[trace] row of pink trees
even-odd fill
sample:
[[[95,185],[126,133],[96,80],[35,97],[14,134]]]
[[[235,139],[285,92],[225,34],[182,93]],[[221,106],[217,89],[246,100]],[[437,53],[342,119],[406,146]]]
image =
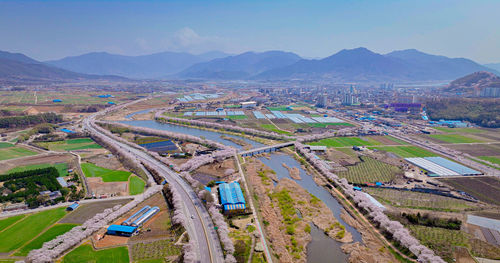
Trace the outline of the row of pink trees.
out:
[[[27,261],[36,263],[49,262],[53,262],[62,254],[69,249],[77,245],[94,233],[116,219],[120,216],[129,211],[148,198],[161,190],[161,186],[156,185],[149,188],[141,195],[136,196],[134,200],[122,206],[118,205],[112,208],[107,209],[84,222],[81,226],[76,226],[69,231],[49,241],[44,243],[40,249],[33,250],[28,254]]]
[[[381,208],[377,206],[362,192],[354,190],[352,185],[345,178],[339,179],[339,177],[330,171],[330,167],[322,160],[312,153],[300,142],[295,142],[295,149],[306,158],[308,162],[316,168],[320,173],[331,181],[336,185],[342,188],[343,192],[355,202],[357,206],[365,210],[373,221],[377,223],[380,227],[390,233],[394,239],[404,246],[408,248],[411,252],[417,256],[420,262],[437,263],[445,263],[440,257],[435,255],[433,251],[424,246],[405,229],[403,225],[397,221],[390,220],[383,212]]]

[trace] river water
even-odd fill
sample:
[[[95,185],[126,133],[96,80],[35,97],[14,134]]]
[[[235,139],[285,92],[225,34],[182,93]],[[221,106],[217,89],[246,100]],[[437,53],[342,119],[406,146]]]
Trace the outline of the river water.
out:
[[[355,242],[362,242],[361,234],[354,228],[343,221],[340,215],[344,209],[332,195],[324,188],[316,184],[311,176],[304,170],[300,167],[300,163],[290,156],[282,153],[272,153],[269,159],[264,157],[258,157],[258,159],[275,171],[278,179],[286,177],[292,179],[289,175],[288,170],[281,165],[284,163],[289,167],[297,167],[300,172],[301,180],[293,180],[296,182],[310,193],[314,195],[325,203],[327,207],[331,210],[334,216],[341,224],[345,226],[346,230],[351,233]],[[311,230],[312,241],[308,244],[307,251],[307,261],[316,263],[329,262],[347,262],[347,255],[342,252],[341,248],[342,243],[330,238],[314,225],[312,225]],[[171,124],[160,123],[150,120],[137,120],[133,121],[120,121],[129,125],[156,129],[188,134],[196,136],[203,136],[208,139],[230,146],[240,149],[243,147],[230,141],[221,138],[222,135],[228,136],[242,140],[250,144],[255,148],[264,145],[255,141],[240,136],[230,135]]]
[[[129,119],[133,117],[135,115],[148,113],[153,110],[155,109],[145,109],[147,110],[143,110],[135,112],[134,112],[125,116],[125,118]]]

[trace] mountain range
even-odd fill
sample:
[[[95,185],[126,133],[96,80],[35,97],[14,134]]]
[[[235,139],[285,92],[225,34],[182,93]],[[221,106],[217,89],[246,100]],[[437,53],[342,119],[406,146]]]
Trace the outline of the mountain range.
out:
[[[117,76],[133,79],[191,79],[214,80],[261,80],[322,79],[334,82],[416,82],[449,81],[477,71],[486,71],[499,74],[492,63],[490,68],[465,58],[452,58],[427,54],[414,49],[395,51],[385,54],[379,54],[362,47],[353,49],[345,49],[323,59],[305,59],[293,53],[281,51],[247,52],[237,55],[230,55],[216,51],[196,55],[179,52],[166,52],[137,56],[128,56],[112,54],[104,52],[96,52],[50,61],[40,62],[19,53],[0,52],[0,79],[3,83],[28,81],[60,81],[92,79],[124,79]]]
[[[114,75],[137,79],[153,79],[164,78],[169,75],[176,73],[194,64],[228,56],[228,54],[222,52],[214,51],[198,55],[182,52],[164,52],[138,56],[129,56],[112,54],[105,52],[96,52],[75,56],[68,57],[58,60],[45,61],[45,63],[53,66],[80,73],[102,75]]]
[[[0,84],[37,83],[74,81],[80,80],[97,79],[104,79],[114,80],[121,79],[113,76],[90,75],[77,73],[47,65],[20,53],[13,53],[0,51]]]

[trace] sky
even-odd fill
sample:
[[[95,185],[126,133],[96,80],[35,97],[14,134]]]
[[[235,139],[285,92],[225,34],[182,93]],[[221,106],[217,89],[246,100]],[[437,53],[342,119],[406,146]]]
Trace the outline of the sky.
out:
[[[381,0],[365,1],[361,0],[329,1],[307,0],[300,1],[288,0],[263,1],[259,0],[245,1],[229,0],[225,1],[211,0],[189,1],[76,1],[72,0],[60,1],[0,1],[0,50],[21,53],[42,61],[101,51],[126,55],[140,55],[166,51],[184,51],[196,54],[216,50],[234,54],[250,51],[280,50],[294,52],[306,58],[319,58],[331,55],[343,49],[365,47],[377,53],[385,53],[395,50],[414,48],[427,53],[472,59],[480,63],[500,63],[500,0],[438,0],[398,1]]]

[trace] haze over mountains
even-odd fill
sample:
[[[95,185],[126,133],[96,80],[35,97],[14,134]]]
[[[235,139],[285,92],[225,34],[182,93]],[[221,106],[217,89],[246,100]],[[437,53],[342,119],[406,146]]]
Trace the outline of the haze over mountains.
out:
[[[111,75],[135,79],[190,79],[223,80],[279,80],[302,79],[323,79],[335,82],[415,82],[449,81],[480,70],[500,74],[495,69],[489,68],[465,58],[452,58],[427,54],[414,49],[395,51],[385,54],[379,54],[364,48],[342,50],[331,56],[321,59],[304,59],[294,53],[280,51],[256,52],[247,52],[237,55],[230,55],[217,51],[196,55],[180,52],[164,52],[139,56],[128,56],[97,52],[45,62],[40,62],[18,53],[0,52],[0,80],[10,79],[11,81],[52,80],[70,80],[104,78],[112,78]]]
[[[116,75],[130,78],[145,79],[153,79],[164,78],[169,75],[176,73],[194,64],[211,60],[222,57],[226,57],[229,55],[222,52],[214,51],[198,55],[182,52],[164,52],[138,56],[129,56],[112,54],[104,52],[96,52],[75,56],[68,57],[58,60],[45,61],[45,63],[68,70],[81,73],[103,75]]]
[[[0,51],[0,83],[10,84],[23,83],[61,82],[62,81],[72,81],[90,79],[120,79],[113,76],[102,76],[81,74],[50,66],[35,60],[20,53],[13,53]]]

